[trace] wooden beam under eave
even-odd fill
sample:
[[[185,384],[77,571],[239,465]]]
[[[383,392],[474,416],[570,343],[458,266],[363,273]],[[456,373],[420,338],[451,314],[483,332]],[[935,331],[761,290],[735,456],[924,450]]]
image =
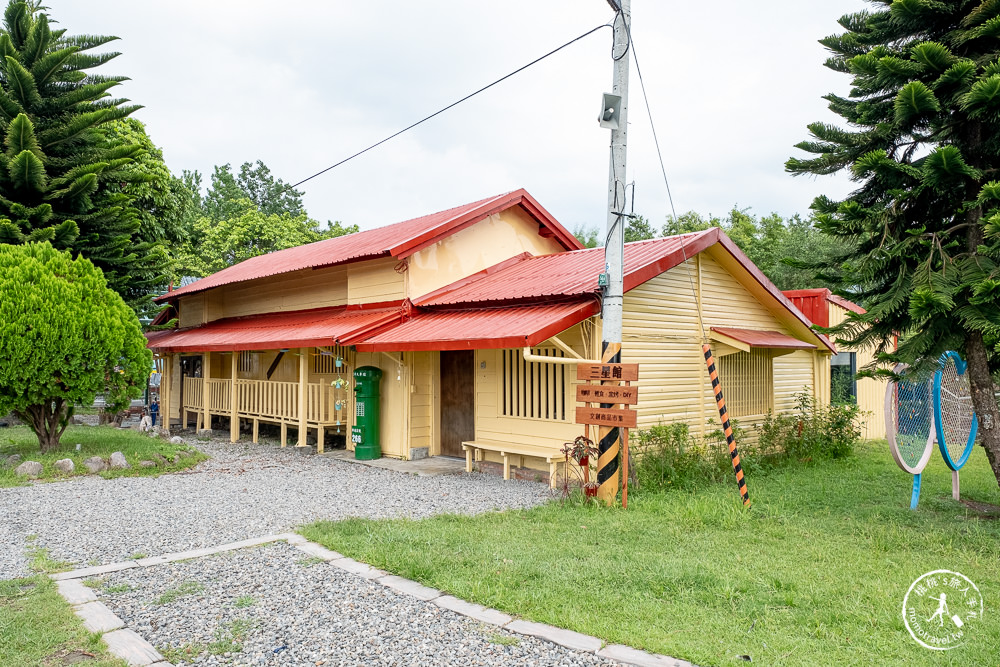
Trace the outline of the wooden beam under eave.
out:
[[[232,443],[238,442],[239,438],[238,399],[236,384],[238,369],[239,352],[235,350],[232,354],[231,366],[230,405],[231,414],[230,419],[231,428],[230,437]]]
[[[299,374],[298,397],[298,438],[297,447],[303,447],[307,446],[307,420],[308,408],[307,404],[308,396],[307,388],[308,374],[308,348],[299,348]]]
[[[171,391],[173,356],[172,354],[166,354],[163,358],[162,363],[163,363],[160,380],[161,426],[161,433],[166,436],[170,436],[171,404]]]

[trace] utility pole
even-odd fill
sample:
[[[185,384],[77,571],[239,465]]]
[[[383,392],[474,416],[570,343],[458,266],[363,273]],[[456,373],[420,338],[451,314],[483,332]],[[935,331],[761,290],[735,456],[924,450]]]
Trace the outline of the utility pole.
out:
[[[602,304],[603,339],[602,344],[602,361],[608,363],[621,363],[623,303],[624,227],[628,91],[630,18],[630,0],[606,0],[616,12],[614,23],[614,70],[612,96],[606,96],[600,120],[602,125],[611,128],[607,231],[605,250],[607,282]],[[601,427],[599,432],[598,495],[608,506],[614,503],[619,488],[619,454],[621,450],[621,435],[618,427]]]

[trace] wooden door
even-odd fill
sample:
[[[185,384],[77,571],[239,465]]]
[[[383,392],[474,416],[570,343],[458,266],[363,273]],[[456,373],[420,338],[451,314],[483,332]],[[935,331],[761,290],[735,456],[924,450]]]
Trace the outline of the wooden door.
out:
[[[441,409],[441,455],[459,457],[463,457],[462,442],[475,439],[475,376],[473,351],[442,351],[440,355]]]

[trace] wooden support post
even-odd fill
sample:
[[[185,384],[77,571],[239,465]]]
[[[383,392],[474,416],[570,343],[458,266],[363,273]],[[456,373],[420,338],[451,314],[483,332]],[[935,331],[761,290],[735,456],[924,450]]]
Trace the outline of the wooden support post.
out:
[[[287,423],[282,420],[280,427],[281,447],[286,447],[287,441]]]
[[[206,351],[203,355],[202,367],[203,397],[203,408],[202,429],[211,430],[210,397],[210,387],[209,380],[211,376],[211,353]]]
[[[259,419],[254,418],[253,423],[253,433],[252,440],[253,438],[253,443],[257,444],[259,440]]]
[[[307,446],[307,420],[308,408],[307,404],[308,398],[307,386],[308,374],[308,348],[299,348],[299,373],[298,396],[298,438],[297,447],[303,447]]]
[[[239,434],[238,400],[236,382],[238,370],[239,351],[233,351],[231,364],[230,407],[230,438],[233,443],[238,442]]]
[[[324,451],[324,427],[321,425],[317,427],[317,454],[322,454]]]
[[[172,377],[173,355],[167,354],[163,360],[160,389],[161,417],[161,432],[165,435],[169,436],[170,432],[171,406],[171,387]]]

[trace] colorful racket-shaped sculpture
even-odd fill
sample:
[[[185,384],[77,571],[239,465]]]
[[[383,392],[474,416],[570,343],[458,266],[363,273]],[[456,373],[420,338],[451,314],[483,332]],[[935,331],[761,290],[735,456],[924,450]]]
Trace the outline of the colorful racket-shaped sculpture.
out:
[[[915,379],[911,381],[904,379],[888,384],[884,402],[886,433],[892,455],[899,467],[914,476],[911,500],[911,509],[916,509],[919,501],[921,474],[931,457],[935,435],[933,412],[933,398],[932,377],[921,380]],[[899,363],[894,370],[897,376],[904,376],[908,366]]]
[[[967,461],[973,449],[977,432],[978,422],[972,402],[969,377],[966,373],[967,365],[955,351],[949,351],[942,355],[933,382],[934,424],[939,449],[946,464],[952,471],[952,483],[953,499],[960,500],[959,470]]]

